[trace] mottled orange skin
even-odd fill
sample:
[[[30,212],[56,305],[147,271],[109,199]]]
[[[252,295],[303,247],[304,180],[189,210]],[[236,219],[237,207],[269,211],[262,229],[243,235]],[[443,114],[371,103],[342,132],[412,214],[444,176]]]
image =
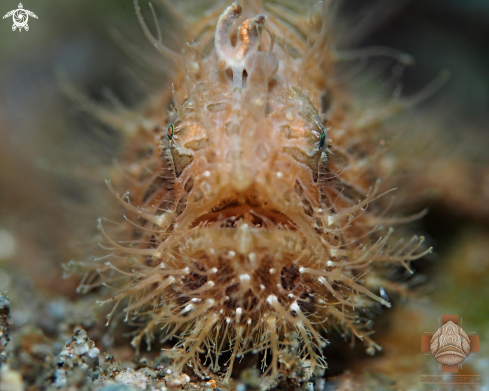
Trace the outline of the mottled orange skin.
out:
[[[308,15],[288,15],[297,21],[297,31],[285,34],[284,13],[255,1],[241,14],[236,4],[227,9],[219,21],[213,19],[200,26],[204,32],[208,24],[217,25],[216,43],[229,46],[203,53],[197,43],[190,46],[179,60],[183,65],[170,90],[164,91],[146,111],[145,122],[155,126],[141,126],[127,142],[126,170],[132,180],[116,180],[116,188],[129,189],[128,197],[115,196],[128,211],[125,235],[134,243],[122,246],[114,237],[123,233],[101,229],[117,256],[98,268],[106,283],[121,290],[106,302],[125,303],[127,317],[147,319],[147,323],[133,342],[136,347],[145,335],[151,341],[154,330],[161,330],[161,338],[179,337],[173,351],[180,352],[173,364],[176,374],[188,363],[200,377],[223,368],[228,379],[235,359],[246,354],[269,351],[268,374],[290,371],[310,359],[309,369],[327,365],[321,349],[327,344],[321,331],[333,324],[365,341],[369,354],[380,348],[368,336],[357,316],[357,310],[379,304],[390,306],[387,300],[377,295],[382,285],[389,291],[402,288],[383,279],[386,264],[404,264],[421,256],[421,238],[390,244],[392,219],[388,219],[374,202],[379,196],[378,170],[383,163],[374,136],[378,124],[370,119],[371,113],[354,113],[347,94],[334,79],[335,53],[329,40],[327,3],[320,10],[325,20],[319,33],[308,32]],[[331,108],[321,107],[320,96],[326,91],[331,97]],[[203,43],[211,42],[210,32],[196,34]],[[231,355],[225,367],[218,357],[226,350]],[[170,124],[174,125],[174,135],[167,135]],[[242,81],[235,78],[243,70]]]

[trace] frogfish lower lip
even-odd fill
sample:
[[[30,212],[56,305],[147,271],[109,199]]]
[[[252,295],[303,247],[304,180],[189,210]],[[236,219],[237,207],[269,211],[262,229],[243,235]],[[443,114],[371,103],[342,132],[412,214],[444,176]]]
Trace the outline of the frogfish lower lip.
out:
[[[226,223],[226,226],[230,227],[235,226],[238,221],[246,223],[255,228],[272,228],[279,225],[290,229],[294,229],[294,226],[290,219],[284,214],[279,211],[259,206],[254,206],[247,204],[241,205],[237,203],[232,203],[224,208],[220,208],[217,210],[211,210],[210,212],[200,216],[192,223],[192,228],[202,223],[208,224],[217,223]]]
[[[456,346],[452,345],[448,345],[438,351],[435,356],[438,362],[447,365],[457,365],[464,361],[467,356],[463,351]]]
[[[466,356],[464,352],[456,346],[451,345],[445,347],[438,352],[436,353],[435,357],[437,357],[449,354],[453,354],[461,356],[465,358]]]

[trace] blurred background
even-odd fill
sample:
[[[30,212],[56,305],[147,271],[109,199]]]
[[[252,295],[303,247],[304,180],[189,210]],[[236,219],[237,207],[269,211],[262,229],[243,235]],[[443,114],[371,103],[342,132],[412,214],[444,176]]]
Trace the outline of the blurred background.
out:
[[[131,0],[24,0],[23,6],[37,15],[39,19],[29,18],[30,31],[12,31],[12,18],[0,19],[0,291],[8,291],[13,304],[14,328],[19,329],[28,324],[41,328],[47,335],[54,332],[45,319],[56,321],[60,307],[66,312],[70,303],[79,302],[75,279],[61,279],[63,262],[88,258],[86,245],[96,233],[96,217],[109,215],[113,202],[102,180],[108,177],[123,142],[116,132],[98,123],[86,113],[86,103],[66,95],[66,84],[73,85],[94,102],[118,101],[137,112],[151,92],[168,83],[171,73],[140,32]],[[379,341],[389,346],[372,360],[351,365],[353,355],[333,346],[330,354],[336,357],[327,375],[341,375],[349,368],[357,373],[381,370],[397,379],[429,362],[419,351],[418,331],[435,330],[442,313],[456,313],[464,318],[464,324],[481,335],[481,341],[488,340],[489,287],[484,283],[489,272],[489,49],[489,2],[485,0],[398,0],[397,4],[368,0],[345,0],[346,9],[359,11],[373,20],[368,34],[357,42],[358,46],[387,46],[412,54],[417,62],[403,73],[404,94],[408,96],[420,90],[444,70],[450,71],[450,78],[444,87],[417,107],[414,114],[423,128],[417,130],[424,154],[407,156],[412,166],[403,183],[415,192],[430,190],[429,212],[420,225],[435,247],[436,257],[430,261],[415,262],[417,269],[436,285],[426,301],[399,306],[379,321]],[[160,6],[158,13],[166,43],[178,49],[181,24]],[[481,345],[481,358],[463,368],[476,374],[489,366],[489,354],[483,358]],[[18,7],[18,0],[1,0],[0,7],[2,15]],[[198,13],[195,1],[184,1],[183,12]],[[392,354],[399,359],[400,365],[390,369],[388,361]],[[146,2],[141,0],[144,13],[149,16]]]

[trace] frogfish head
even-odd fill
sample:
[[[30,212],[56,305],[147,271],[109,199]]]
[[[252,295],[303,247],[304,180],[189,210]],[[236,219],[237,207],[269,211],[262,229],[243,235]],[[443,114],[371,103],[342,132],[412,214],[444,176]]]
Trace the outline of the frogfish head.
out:
[[[442,364],[449,365],[457,365],[464,361],[467,356],[470,355],[470,340],[468,336],[462,328],[451,321],[449,321],[439,328],[433,336],[430,342],[430,350],[433,357]]]

